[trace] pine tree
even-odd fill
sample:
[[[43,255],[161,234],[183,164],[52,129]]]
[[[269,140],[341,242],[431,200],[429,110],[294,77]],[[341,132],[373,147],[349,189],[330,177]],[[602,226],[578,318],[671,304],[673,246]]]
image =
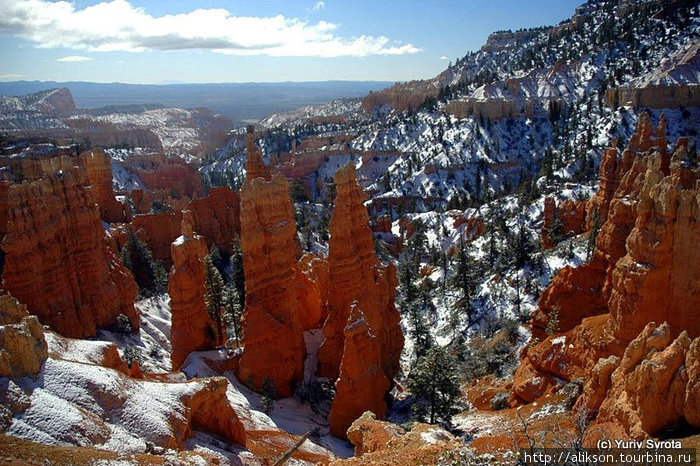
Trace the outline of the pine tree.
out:
[[[233,338],[239,346],[242,339],[242,333],[241,320],[243,309],[237,289],[233,286],[228,286],[224,288],[223,297],[223,304],[225,320],[233,335]]]
[[[455,357],[449,353],[447,349],[436,346],[429,350],[425,356],[420,357],[409,375],[408,388],[415,396],[426,401],[429,409],[429,422],[433,425],[439,418],[449,423],[453,412],[454,404],[460,393],[460,387],[457,375],[457,362]]]
[[[460,292],[461,296],[457,302],[454,309],[461,316],[466,317],[468,327],[472,325],[474,316],[474,309],[472,303],[472,298],[475,292],[476,287],[475,270],[474,264],[466,249],[466,245],[463,238],[460,236],[457,252],[454,275],[452,279],[454,288]]]
[[[243,255],[240,243],[240,237],[235,236],[232,243],[232,252],[230,260],[231,266],[231,279],[232,285],[236,290],[240,302],[241,308],[245,308],[245,281],[244,272]]]
[[[224,293],[224,283],[218,270],[214,265],[210,256],[208,255],[204,257],[205,269],[205,301],[208,314],[216,324],[216,335],[218,342],[224,341],[223,323]]]
[[[153,258],[152,253],[145,243],[135,234],[130,231],[128,235],[127,241],[119,255],[123,263],[132,273],[136,282],[139,287],[139,297],[147,297],[167,292],[168,276],[161,262]]]

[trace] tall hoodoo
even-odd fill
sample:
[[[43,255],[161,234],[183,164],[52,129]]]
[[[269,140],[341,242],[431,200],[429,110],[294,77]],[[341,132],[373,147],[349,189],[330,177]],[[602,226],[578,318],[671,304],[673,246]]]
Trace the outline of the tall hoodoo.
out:
[[[242,321],[244,350],[240,363],[239,379],[259,391],[267,377],[271,380],[279,395],[287,396],[292,393],[294,385],[302,381],[304,355],[303,326],[299,315],[303,310],[299,304],[306,282],[297,280],[301,275],[297,265],[298,247],[294,212],[288,190],[287,180],[282,175],[275,175],[269,182],[260,176],[246,182],[241,191],[241,247],[243,255],[246,290],[246,305]]]
[[[351,163],[336,172],[335,181],[337,194],[330,227],[329,270],[328,317],[323,328],[325,340],[319,351],[319,375],[335,379],[339,375],[345,337],[344,333],[353,303],[361,310],[372,332],[378,340],[381,351],[381,367],[387,378],[391,381],[398,371],[400,354],[403,346],[403,336],[399,324],[400,318],[394,304],[395,290],[397,284],[396,271],[392,264],[383,267],[375,255],[373,237],[369,224],[369,217],[364,203],[365,195],[357,182],[355,168]]]
[[[192,215],[190,211],[184,211],[181,226],[182,235],[171,244],[171,252],[173,265],[170,271],[168,291],[171,301],[170,305],[172,314],[171,337],[172,350],[171,361],[173,370],[179,368],[189,353],[193,351],[211,349],[221,342],[217,341],[217,334],[216,325],[208,313],[205,300],[205,268],[204,259],[208,251],[205,240],[194,232]]]
[[[247,127],[246,142],[246,178],[250,181],[260,177],[270,182],[271,176],[270,168],[266,166],[262,158],[260,151],[255,144],[255,131],[254,126],[250,125]]]
[[[114,325],[119,314],[127,315],[134,328],[138,327],[139,318],[134,307],[137,288],[132,276],[109,245],[85,169],[75,165],[71,157],[55,157],[37,162],[42,172],[40,179],[20,185],[11,185],[5,190],[6,222],[2,227],[2,249],[6,255],[3,276],[4,287],[44,323],[65,336],[78,338],[94,336],[97,327],[108,327]]]

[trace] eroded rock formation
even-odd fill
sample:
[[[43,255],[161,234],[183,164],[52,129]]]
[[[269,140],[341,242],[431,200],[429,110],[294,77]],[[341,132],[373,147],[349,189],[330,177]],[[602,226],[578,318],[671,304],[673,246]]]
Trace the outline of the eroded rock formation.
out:
[[[221,343],[218,338],[219,333],[215,323],[208,313],[205,300],[205,269],[204,258],[208,252],[205,240],[194,232],[191,212],[185,210],[183,214],[182,227],[182,235],[172,243],[172,253],[173,265],[170,271],[169,278],[168,293],[171,300],[170,304],[172,316],[171,334],[172,352],[171,361],[173,370],[179,368],[182,363],[190,352],[200,350],[210,349]]]
[[[0,289],[0,331],[0,376],[12,378],[35,375],[40,371],[41,366],[48,356],[48,349],[43,328],[36,316],[30,316],[25,307],[10,295]]]
[[[246,178],[250,181],[260,177],[268,181],[271,179],[271,173],[269,168],[265,164],[259,149],[255,146],[255,131],[253,126],[247,126],[246,143]]]
[[[209,246],[215,245],[220,249],[228,252],[232,252],[232,241],[235,236],[240,236],[240,195],[227,187],[216,187],[211,189],[208,195],[202,198],[192,200],[186,208],[192,212],[196,231],[205,238]]]
[[[257,177],[246,182],[241,191],[241,247],[243,254],[246,289],[246,305],[242,323],[245,349],[240,363],[239,379],[256,389],[261,388],[265,378],[270,378],[280,396],[291,395],[294,385],[301,382],[303,374],[304,345],[299,296],[303,296],[306,283],[297,281],[302,274],[298,271],[297,258],[299,254],[294,213],[288,190],[288,183],[284,177],[278,175],[267,181],[262,177]]]
[[[129,220],[129,214],[128,207],[124,204],[116,200],[112,184],[112,178],[111,159],[102,149],[95,149],[82,153],[80,156],[84,164],[89,182],[93,189],[93,196],[99,207],[101,218],[109,223],[121,222],[125,222]]]
[[[108,327],[115,324],[117,315],[124,314],[129,318],[134,328],[138,327],[138,317],[133,304],[138,289],[130,272],[124,267],[115,252],[110,248],[85,170],[75,166],[70,158],[58,157],[41,161],[44,174],[38,181],[9,186],[7,193],[7,220],[2,246],[5,256],[5,265],[3,275],[4,287],[28,307],[30,312],[37,315],[41,321],[62,334],[74,337],[93,336],[97,327]]]
[[[406,432],[399,426],[386,422],[378,421],[371,412],[366,412],[354,422],[348,431],[347,436],[355,446],[355,456],[347,459],[332,461],[332,465],[392,465],[415,464],[430,465],[443,464],[445,452],[454,451],[463,447],[462,442],[445,430],[437,426],[418,423],[414,425],[410,431]]]
[[[354,306],[351,312],[346,326],[344,330],[344,345],[339,377],[335,385],[336,391],[328,418],[331,434],[340,438],[345,438],[348,429],[352,423],[366,411],[370,411],[380,418],[384,418],[387,408],[385,396],[390,386],[390,381],[385,375],[381,365],[382,359],[380,341],[372,332],[364,315],[358,307]]]
[[[583,232],[586,224],[585,220],[586,206],[583,202],[575,202],[569,199],[565,200],[558,206],[555,199],[551,197],[546,197],[544,203],[543,224],[541,234],[542,245],[546,248],[553,248],[561,238],[579,234]]]
[[[615,355],[602,360],[595,366],[593,378],[586,384],[583,397],[578,401],[577,409],[587,409],[598,413],[595,424],[600,427],[607,426],[611,430],[623,429],[626,435],[636,439],[641,439],[687,423],[695,427],[700,427],[698,412],[698,382],[697,375],[700,370],[700,338],[691,341],[686,332],[681,332],[674,340],[669,325],[665,323],[658,327],[652,322],[647,324],[640,334],[630,342],[621,358]]]
[[[339,375],[345,335],[344,330],[349,320],[351,307],[355,306],[362,311],[371,330],[378,340],[382,355],[381,367],[388,380],[392,381],[398,370],[398,363],[403,343],[403,337],[399,324],[400,318],[394,304],[396,281],[396,271],[393,265],[382,266],[374,253],[374,243],[367,210],[364,205],[365,195],[356,180],[354,165],[350,164],[336,172],[335,179],[337,196],[330,227],[329,259],[329,273],[328,316],[323,328],[325,340],[319,351],[319,375],[335,379]]]
[[[629,147],[618,161],[614,150],[608,149],[601,167],[601,189],[588,205],[606,214],[591,261],[577,268],[565,268],[555,278],[542,296],[532,320],[533,342],[523,354],[523,359],[514,377],[512,402],[530,402],[561,387],[559,381],[586,380],[584,395],[578,402],[577,408],[599,413],[596,423],[612,434],[643,438],[686,423],[697,427],[698,359],[700,316],[696,311],[700,304],[700,257],[694,245],[700,238],[700,167],[687,153],[687,141],[680,139],[670,159],[665,152],[665,134],[655,134],[648,117],[643,115]],[[558,312],[559,328],[544,333],[551,311]]]

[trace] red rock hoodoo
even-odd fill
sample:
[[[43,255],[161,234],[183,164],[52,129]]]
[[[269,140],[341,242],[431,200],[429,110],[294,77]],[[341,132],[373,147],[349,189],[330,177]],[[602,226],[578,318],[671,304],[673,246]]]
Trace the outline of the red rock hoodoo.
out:
[[[137,329],[139,320],[133,304],[138,289],[130,272],[126,269],[109,245],[85,170],[74,165],[72,159],[65,156],[41,160],[43,177],[33,182],[9,186],[7,193],[7,221],[3,228],[2,248],[5,253],[5,265],[3,275],[4,286],[45,324],[66,336],[79,337],[94,336],[97,327],[107,327],[115,324],[117,315],[124,314],[130,319],[133,327]]]
[[[354,305],[361,310],[373,334],[378,340],[381,351],[381,367],[388,380],[392,381],[398,370],[400,354],[403,346],[403,337],[399,324],[400,318],[394,304],[396,283],[396,271],[393,265],[382,266],[374,253],[374,244],[372,232],[369,227],[369,217],[364,203],[365,195],[356,180],[355,167],[350,164],[336,172],[335,179],[337,196],[331,222],[328,264],[329,270],[328,317],[323,327],[325,340],[319,351],[319,376],[335,379],[339,376],[345,336],[344,330],[350,316],[350,309]]]
[[[586,206],[583,202],[574,202],[569,199],[564,200],[558,207],[553,197],[546,197],[544,203],[544,208],[542,232],[541,236],[542,240],[542,245],[546,248],[553,248],[558,240],[557,235],[561,238],[579,234],[583,232],[586,224],[585,220]]]
[[[241,247],[243,254],[246,289],[246,299],[242,325],[243,329],[244,351],[241,359],[239,376],[240,380],[259,390],[267,377],[274,383],[279,395],[287,396],[292,393],[294,385],[301,382],[303,374],[303,362],[305,353],[301,317],[300,296],[304,295],[304,287],[312,282],[296,281],[302,275],[297,266],[298,247],[295,218],[286,179],[278,174],[269,181],[259,176],[244,183],[241,193]]]
[[[93,187],[93,196],[99,207],[101,218],[109,223],[121,222],[125,222],[129,220],[129,214],[128,207],[124,204],[116,200],[112,183],[112,178],[111,159],[102,149],[96,149],[82,153],[80,157],[84,162],[85,167],[90,185]]]
[[[268,181],[271,179],[271,173],[269,167],[266,166],[263,160],[260,152],[255,145],[255,132],[253,126],[247,126],[246,143],[246,177],[248,181],[261,177]]]
[[[390,387],[390,382],[384,374],[381,364],[382,357],[379,339],[373,334],[361,310],[353,306],[344,333],[344,345],[339,377],[336,383],[336,392],[328,418],[331,434],[340,438],[346,438],[346,433],[351,424],[366,411],[370,411],[380,418],[385,416],[387,407],[385,396]]]
[[[210,349],[221,343],[218,339],[216,325],[207,312],[205,297],[205,269],[204,258],[208,252],[205,240],[200,236],[194,233],[192,222],[192,214],[186,210],[183,214],[182,227],[182,235],[172,243],[172,253],[173,265],[170,271],[168,291],[171,301],[170,305],[172,316],[171,334],[172,352],[171,360],[173,370],[179,368],[189,353],[193,351]]]

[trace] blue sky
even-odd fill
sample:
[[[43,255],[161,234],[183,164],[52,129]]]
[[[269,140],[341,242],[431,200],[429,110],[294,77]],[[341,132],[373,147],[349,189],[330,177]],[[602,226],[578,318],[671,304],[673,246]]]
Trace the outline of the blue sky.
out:
[[[145,83],[183,82],[263,82],[339,80],[368,80],[401,81],[433,77],[444,69],[449,62],[483,45],[489,33],[496,30],[553,25],[570,16],[583,0],[440,0],[436,1],[390,0],[299,0],[205,1],[83,0],[57,2],[46,0],[0,0],[0,80],[40,80]]]

